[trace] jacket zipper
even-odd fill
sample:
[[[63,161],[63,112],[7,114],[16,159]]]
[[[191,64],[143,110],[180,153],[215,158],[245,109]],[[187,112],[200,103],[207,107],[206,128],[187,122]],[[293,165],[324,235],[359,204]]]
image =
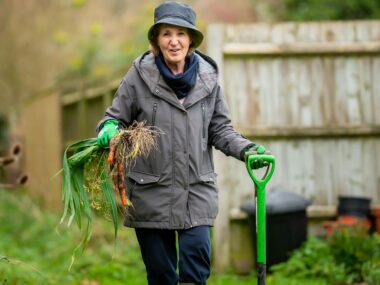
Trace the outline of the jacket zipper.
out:
[[[154,103],[153,107],[152,120],[152,125],[155,126],[155,122],[157,109],[157,103]]]
[[[205,104],[203,103],[201,103],[202,114],[203,122],[203,126],[202,135],[204,139],[206,135],[205,124],[206,119],[205,118]]]

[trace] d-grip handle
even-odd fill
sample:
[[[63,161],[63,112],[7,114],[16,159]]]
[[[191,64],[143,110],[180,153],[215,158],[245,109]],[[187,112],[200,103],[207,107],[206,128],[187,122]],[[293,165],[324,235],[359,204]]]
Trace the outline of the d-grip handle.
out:
[[[275,168],[275,158],[273,155],[269,154],[263,154],[251,153],[253,154],[248,153],[246,156],[246,166],[249,174],[252,179],[257,187],[260,188],[264,188],[271,178],[274,172]],[[266,172],[262,178],[261,179],[256,176],[251,166],[252,161],[259,160],[259,159],[263,160],[263,161],[268,163],[267,167]]]

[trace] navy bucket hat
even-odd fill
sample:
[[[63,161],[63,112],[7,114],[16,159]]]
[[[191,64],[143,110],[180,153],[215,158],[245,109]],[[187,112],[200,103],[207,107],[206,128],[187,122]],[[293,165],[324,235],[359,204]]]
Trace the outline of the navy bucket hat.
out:
[[[193,45],[196,49],[201,43],[203,39],[203,34],[199,31],[195,25],[196,14],[192,7],[186,4],[172,1],[173,2],[165,2],[156,7],[154,14],[154,25],[149,29],[148,34],[148,38],[151,43],[154,39],[154,29],[160,24],[168,24],[187,28],[193,31],[192,35]]]

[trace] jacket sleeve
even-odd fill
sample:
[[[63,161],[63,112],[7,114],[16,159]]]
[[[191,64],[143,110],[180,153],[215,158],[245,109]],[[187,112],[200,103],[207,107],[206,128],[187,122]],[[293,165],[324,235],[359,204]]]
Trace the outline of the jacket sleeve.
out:
[[[228,156],[230,155],[240,160],[245,160],[241,155],[241,151],[245,148],[249,146],[254,144],[239,133],[232,126],[230,117],[228,109],[220,86],[217,85],[215,106],[211,121],[209,127],[209,136],[210,142],[216,149],[220,150]]]
[[[132,97],[131,93],[133,92],[133,87],[128,84],[126,79],[124,78],[120,84],[116,92],[111,106],[107,108],[104,117],[99,121],[96,130],[98,134],[106,121],[111,119],[115,119],[119,121],[119,127],[125,128],[132,124],[133,120],[133,110],[134,106]]]

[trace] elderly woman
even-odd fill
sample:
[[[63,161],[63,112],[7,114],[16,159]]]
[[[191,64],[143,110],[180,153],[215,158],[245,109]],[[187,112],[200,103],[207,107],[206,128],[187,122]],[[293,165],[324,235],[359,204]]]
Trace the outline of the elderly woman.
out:
[[[135,165],[127,174],[128,194],[133,206],[128,209],[129,215],[125,217],[125,225],[134,228],[140,246],[142,257],[146,267],[148,283],[160,285],[183,284],[205,284],[210,274],[210,230],[218,211],[218,194],[212,154],[212,146],[230,156],[243,161],[245,151],[253,147],[261,151],[266,151],[262,146],[258,147],[238,133],[233,129],[221,88],[218,83],[217,65],[211,58],[195,50],[202,43],[203,35],[195,26],[195,13],[190,6],[176,2],[166,2],[159,5],[154,11],[154,25],[148,30],[148,38],[152,48],[137,58],[119,86],[112,104],[106,111],[104,118],[98,123],[98,143],[106,148],[111,138],[122,128],[129,126],[135,121],[146,121],[151,125],[158,127],[162,132],[158,140],[158,147],[146,159],[138,158]],[[178,236],[178,256],[177,251],[176,236]],[[263,165],[253,165],[257,169]],[[179,274],[177,274],[177,257],[178,263]]]

